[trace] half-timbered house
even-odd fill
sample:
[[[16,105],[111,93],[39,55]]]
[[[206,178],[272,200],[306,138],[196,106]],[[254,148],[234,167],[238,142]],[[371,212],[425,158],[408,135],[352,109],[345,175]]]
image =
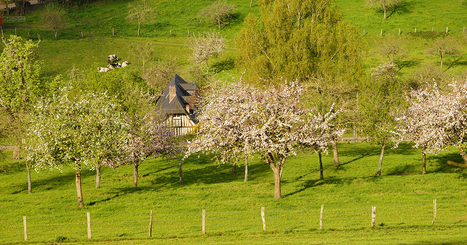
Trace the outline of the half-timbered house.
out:
[[[166,126],[170,127],[175,136],[185,135],[193,132],[196,124],[195,111],[195,102],[198,88],[196,84],[186,82],[179,76],[175,74],[159,98],[156,104],[156,110],[164,120]]]

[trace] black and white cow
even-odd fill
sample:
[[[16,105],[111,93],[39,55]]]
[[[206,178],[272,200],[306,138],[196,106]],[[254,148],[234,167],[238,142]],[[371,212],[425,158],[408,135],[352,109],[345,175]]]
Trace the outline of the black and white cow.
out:
[[[110,54],[112,55],[108,55],[108,63],[111,64],[119,60],[119,58],[114,54]]]

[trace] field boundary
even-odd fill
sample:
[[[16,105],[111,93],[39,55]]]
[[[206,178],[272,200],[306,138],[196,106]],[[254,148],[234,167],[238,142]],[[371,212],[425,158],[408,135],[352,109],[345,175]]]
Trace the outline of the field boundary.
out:
[[[260,208],[262,210],[234,211],[230,212],[202,210],[198,212],[174,213],[158,213],[151,210],[145,213],[100,215],[95,212],[88,212],[80,216],[48,217],[38,217],[34,215],[11,219],[0,218],[0,243],[8,242],[33,241],[62,241],[68,239],[84,240],[89,239],[146,238],[154,236],[161,238],[194,234],[256,234],[264,232],[276,233],[281,232],[306,232],[316,230],[333,230],[376,229],[402,227],[426,226],[449,227],[460,225],[467,219],[465,207],[466,203],[437,203],[435,198],[432,203],[423,203],[410,205],[392,206],[376,206],[344,209],[328,208],[324,205],[308,210],[281,210]]]

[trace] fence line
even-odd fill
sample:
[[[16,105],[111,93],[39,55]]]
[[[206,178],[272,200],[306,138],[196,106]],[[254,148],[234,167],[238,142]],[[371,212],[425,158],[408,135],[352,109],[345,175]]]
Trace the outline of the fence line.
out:
[[[429,226],[433,225],[450,227],[463,224],[459,222],[467,219],[466,203],[438,203],[435,198],[432,203],[425,203],[409,205],[387,206],[373,206],[343,209],[333,208],[323,205],[319,207],[307,210],[286,210],[266,209],[242,211],[210,211],[204,209],[197,213],[193,212],[185,213],[164,213],[150,212],[130,214],[102,215],[95,213],[88,212],[82,216],[43,217],[25,216],[17,219],[0,219],[0,243],[9,242],[56,240],[66,238],[75,240],[94,239],[109,239],[118,237],[143,238],[150,236],[168,237],[193,234],[226,233],[260,233],[266,231],[272,232],[307,231],[322,229],[337,229],[376,228],[414,226]]]

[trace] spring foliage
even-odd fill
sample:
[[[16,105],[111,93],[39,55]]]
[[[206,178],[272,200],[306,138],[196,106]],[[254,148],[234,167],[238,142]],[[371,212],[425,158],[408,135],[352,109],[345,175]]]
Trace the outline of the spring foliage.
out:
[[[342,78],[351,84],[360,78],[362,70],[362,54],[363,46],[357,28],[343,21],[340,14],[333,5],[331,0],[308,0],[304,1],[296,0],[289,1],[284,0],[262,1],[261,7],[262,11],[261,17],[251,14],[245,18],[244,26],[235,40],[239,51],[236,61],[237,68],[246,70],[246,79],[257,82],[259,77],[270,80],[284,78],[290,81],[297,79],[303,81],[311,77],[317,77]]]
[[[299,98],[305,89],[296,81],[290,83],[286,82],[277,88],[272,85],[263,90],[242,83],[224,84],[205,97],[205,104],[201,107],[199,118],[200,127],[197,138],[188,145],[187,155],[197,152],[209,153],[214,152],[220,153],[220,161],[225,162],[231,160],[235,161],[240,154],[246,155],[257,154],[269,165],[275,174],[275,198],[281,198],[280,183],[282,169],[288,157],[296,154],[297,149],[305,145],[325,151],[334,136],[339,136],[343,135],[343,129],[335,127],[331,122],[340,111],[336,112],[331,111],[324,115],[299,107]]]

